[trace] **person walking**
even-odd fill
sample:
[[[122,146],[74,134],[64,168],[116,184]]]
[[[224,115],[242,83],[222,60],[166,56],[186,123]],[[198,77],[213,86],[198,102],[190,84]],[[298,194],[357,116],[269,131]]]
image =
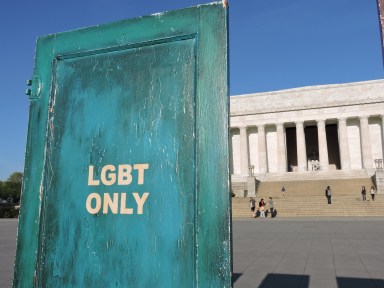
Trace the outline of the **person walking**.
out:
[[[365,186],[362,186],[362,188],[361,192],[363,201],[366,201],[366,190]]]
[[[376,191],[374,187],[375,186],[371,186],[370,192],[372,200],[373,202],[375,199],[375,197]]]
[[[269,196],[269,200],[268,202],[271,215],[271,218],[275,217],[274,216],[274,203],[271,196],[270,198]]]
[[[328,201],[328,205],[332,204],[331,203],[331,199],[332,193],[330,186],[327,186],[326,191],[325,189],[325,194]]]
[[[265,218],[265,204],[264,199],[261,199],[259,203],[260,216],[261,218]]]
[[[284,197],[284,195],[286,190],[284,186],[281,188],[281,191]]]
[[[250,197],[249,203],[252,213],[252,217],[254,217],[255,219],[256,215],[255,211],[256,203],[256,202],[254,198],[252,197]]]

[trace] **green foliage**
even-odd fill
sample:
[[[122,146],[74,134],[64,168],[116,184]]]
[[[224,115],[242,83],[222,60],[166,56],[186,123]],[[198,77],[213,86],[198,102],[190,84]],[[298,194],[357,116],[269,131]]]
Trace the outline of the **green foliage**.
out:
[[[19,209],[15,209],[13,206],[9,206],[1,207],[0,205],[0,218],[17,218],[19,213]]]
[[[6,188],[5,182],[0,181],[0,199],[5,199],[7,197]]]
[[[23,173],[19,172],[15,172],[11,174],[7,180],[7,182],[16,183],[21,184],[22,182],[23,177]]]
[[[6,200],[11,197],[12,198],[14,203],[18,203],[20,199],[22,180],[23,174],[20,172],[15,172],[10,175],[10,177],[6,180],[8,181],[0,181],[0,199]]]
[[[3,193],[4,191],[5,193],[5,186],[3,182],[1,180],[0,182],[0,198],[3,198],[1,197]]]
[[[8,203],[0,203],[0,218],[18,218],[19,210],[14,208],[15,203],[19,203],[20,199],[23,173],[19,172],[15,172],[5,181],[0,181],[0,200],[8,201]],[[9,200],[12,200],[13,203],[9,203]]]

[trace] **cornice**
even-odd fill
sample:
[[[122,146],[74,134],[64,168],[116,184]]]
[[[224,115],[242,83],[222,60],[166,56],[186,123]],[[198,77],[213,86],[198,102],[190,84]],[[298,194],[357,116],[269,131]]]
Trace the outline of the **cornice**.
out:
[[[266,114],[280,112],[284,112],[341,107],[347,107],[351,106],[384,103],[384,80],[374,80],[370,81],[328,85],[310,86],[283,90],[268,92],[243,95],[231,96],[231,116],[244,116],[258,114]]]
[[[257,114],[266,114],[280,112],[288,112],[304,110],[309,110],[329,108],[346,107],[360,105],[384,103],[384,97],[375,97],[377,98],[366,99],[366,101],[362,101],[361,99],[353,101],[353,100],[347,103],[344,101],[335,101],[331,103],[324,103],[321,105],[317,104],[299,105],[288,107],[276,107],[268,109],[263,108],[261,109],[252,109],[246,110],[247,108],[245,107],[244,111],[238,112],[232,112],[231,110],[230,116],[245,116]]]
[[[256,97],[272,95],[285,94],[301,92],[306,92],[322,90],[331,90],[347,88],[355,88],[356,86],[361,87],[370,86],[384,85],[384,80],[378,79],[379,80],[374,80],[355,82],[335,84],[319,85],[310,86],[306,86],[294,88],[278,90],[266,92],[253,93],[236,95],[231,96],[231,98],[248,98],[248,97],[252,98]]]

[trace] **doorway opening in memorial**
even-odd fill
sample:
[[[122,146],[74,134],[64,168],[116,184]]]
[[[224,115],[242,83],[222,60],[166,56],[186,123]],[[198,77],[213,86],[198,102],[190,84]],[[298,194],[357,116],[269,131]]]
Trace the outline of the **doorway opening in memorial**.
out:
[[[326,124],[326,130],[327,146],[328,154],[329,170],[341,170],[338,136],[337,124]],[[308,170],[310,171],[316,168],[311,165],[317,165],[319,160],[318,131],[317,126],[307,126],[304,128],[305,134],[306,149],[308,164]],[[287,171],[297,171],[298,162],[297,153],[296,127],[286,127],[287,159]],[[310,162],[313,160],[315,162]]]
[[[341,168],[340,152],[339,148],[338,133],[338,129],[337,124],[326,124],[326,132],[327,144],[328,152],[329,166],[329,170],[340,170]]]
[[[287,162],[288,168],[287,166],[287,171],[292,172],[297,171],[298,162],[297,159],[297,148],[296,131],[296,127],[286,127],[286,142],[287,158]]]
[[[307,170],[310,171],[315,171],[319,170],[320,167],[319,162],[319,152],[318,135],[318,131],[317,126],[306,126],[304,129],[306,147],[307,159]]]

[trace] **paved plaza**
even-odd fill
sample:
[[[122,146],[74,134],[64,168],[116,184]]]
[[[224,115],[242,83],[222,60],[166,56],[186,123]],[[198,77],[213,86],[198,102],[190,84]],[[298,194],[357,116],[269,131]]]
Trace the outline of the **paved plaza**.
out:
[[[17,220],[18,219],[0,219],[0,288],[8,288],[12,286],[14,260],[16,247]]]
[[[346,218],[330,219],[320,218],[314,219],[282,218],[266,219],[237,219],[233,221],[234,278],[234,288],[246,288],[250,287],[265,288],[384,288],[384,218]],[[0,220],[0,287],[11,287],[14,256],[17,220]]]
[[[283,288],[356,288],[384,288],[384,218],[328,219],[311,219],[277,218],[275,219],[257,219],[237,220],[233,222],[234,254],[234,287]]]

